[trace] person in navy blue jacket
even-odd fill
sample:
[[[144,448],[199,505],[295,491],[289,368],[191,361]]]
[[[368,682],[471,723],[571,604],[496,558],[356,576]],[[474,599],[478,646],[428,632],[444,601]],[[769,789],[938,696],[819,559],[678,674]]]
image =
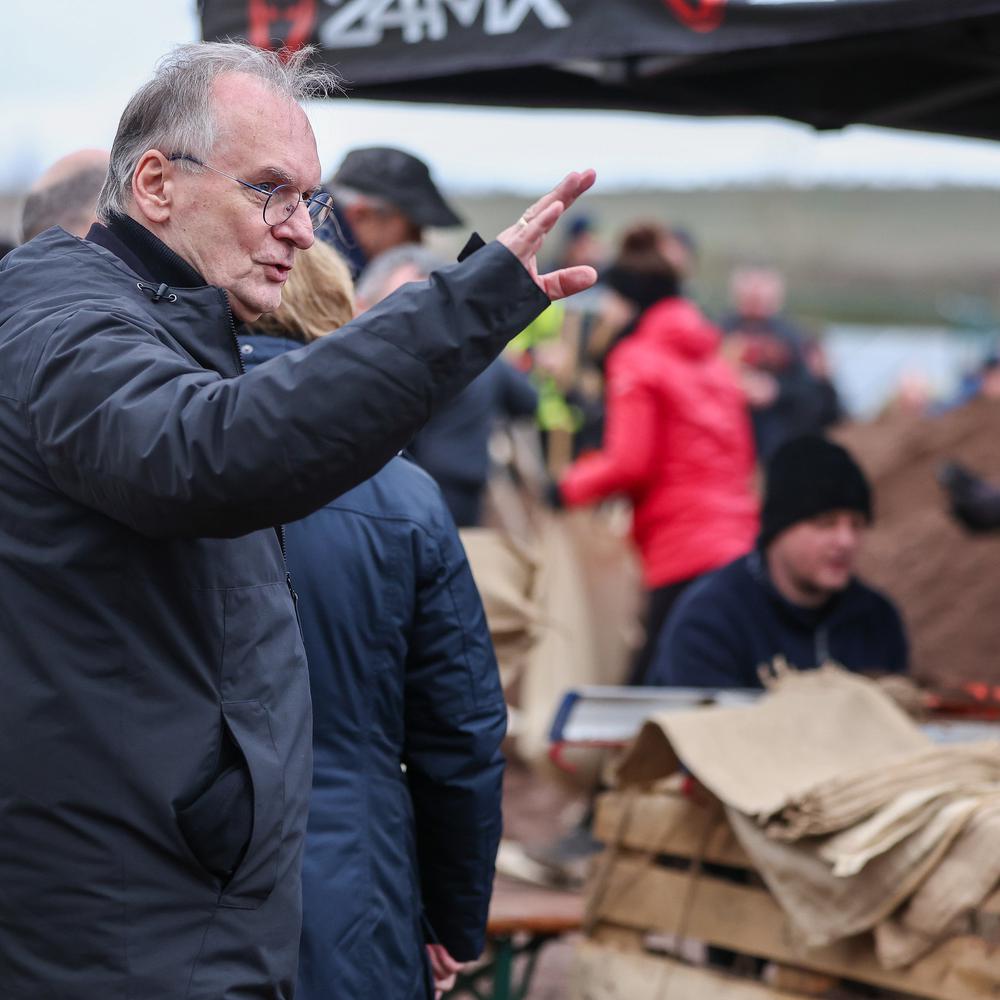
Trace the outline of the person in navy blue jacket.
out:
[[[354,1000],[426,1000],[461,963],[481,954],[501,827],[502,743],[506,727],[506,709],[482,605],[453,521],[434,480],[408,459],[398,456],[368,481],[286,529],[288,566],[296,589],[312,693],[314,770],[303,872],[303,924],[296,1000],[342,997]],[[350,301],[349,277],[332,250],[316,245],[297,267],[286,287],[282,308],[259,325],[273,334],[241,337],[241,352],[248,369],[302,345],[301,341],[335,326]]]
[[[503,421],[533,419],[538,408],[539,394],[529,378],[500,357],[424,425],[408,446],[408,453],[438,484],[457,526],[461,528],[480,526],[491,466],[489,444],[492,431]],[[397,246],[380,254],[357,282],[359,308],[367,308],[376,304],[405,283],[424,280],[446,263],[436,253],[417,243]]]
[[[861,469],[843,447],[811,434],[782,445],[768,466],[761,532],[755,550],[698,581],[681,597],[664,626],[647,680],[650,685],[753,688],[761,686],[759,671],[781,655],[796,669],[811,669],[831,660],[854,672],[899,673],[908,669],[908,645],[900,615],[890,599],[857,579],[853,571],[864,530],[872,518],[871,489]]]

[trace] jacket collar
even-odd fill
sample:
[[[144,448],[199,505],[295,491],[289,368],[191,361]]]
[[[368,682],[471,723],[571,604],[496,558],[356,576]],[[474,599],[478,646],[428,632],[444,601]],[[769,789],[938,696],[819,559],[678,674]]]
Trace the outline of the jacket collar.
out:
[[[225,376],[242,374],[243,367],[238,348],[237,334],[241,327],[235,322],[225,290],[207,284],[199,272],[142,225],[126,216],[114,215],[107,226],[96,223],[87,234],[86,240],[109,252],[133,273],[144,280],[137,283],[135,291],[142,297],[145,308],[200,365]]]
[[[102,245],[128,264],[136,273],[152,282],[164,283],[175,288],[191,288],[202,287],[207,284],[201,274],[150,231],[127,215],[114,214],[106,226],[96,222],[85,237],[90,241]]]

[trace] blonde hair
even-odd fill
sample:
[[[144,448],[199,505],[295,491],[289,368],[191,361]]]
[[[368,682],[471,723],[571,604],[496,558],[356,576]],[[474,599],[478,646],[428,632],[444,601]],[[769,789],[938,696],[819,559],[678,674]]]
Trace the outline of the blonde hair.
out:
[[[281,305],[275,312],[261,316],[254,326],[257,332],[284,337],[308,343],[339,328],[352,319],[354,314],[354,291],[349,269],[337,252],[324,242],[317,240],[310,249],[297,253],[294,266],[283,289]]]

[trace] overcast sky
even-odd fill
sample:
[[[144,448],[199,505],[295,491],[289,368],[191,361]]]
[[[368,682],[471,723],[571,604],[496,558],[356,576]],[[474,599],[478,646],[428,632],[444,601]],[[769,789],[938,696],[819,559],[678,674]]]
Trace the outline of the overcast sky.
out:
[[[428,160],[441,182],[453,190],[507,189],[528,192],[544,188],[568,169],[595,166],[604,189],[646,185],[682,187],[733,182],[866,183],[890,185],[981,184],[1000,186],[1000,143],[923,136],[857,127],[838,133],[814,133],[806,127],[773,121],[714,121],[628,113],[513,111],[375,103],[347,99],[310,108],[326,175],[353,144],[400,144]],[[110,145],[121,109],[132,91],[147,78],[156,59],[176,43],[198,38],[194,0],[53,0],[31,3],[24,0],[7,12],[5,54],[0,66],[3,99],[0,114],[0,190],[21,190],[46,164],[76,147]]]

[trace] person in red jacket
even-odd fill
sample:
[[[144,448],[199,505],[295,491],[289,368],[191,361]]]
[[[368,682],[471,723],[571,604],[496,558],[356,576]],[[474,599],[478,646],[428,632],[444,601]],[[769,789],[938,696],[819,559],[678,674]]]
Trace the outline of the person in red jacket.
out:
[[[557,498],[566,506],[586,505],[616,494],[629,497],[633,504],[633,536],[639,551],[647,590],[646,643],[634,662],[632,681],[641,684],[659,629],[676,598],[691,581],[751,550],[758,527],[758,503],[752,487],[755,454],[747,403],[737,377],[720,353],[721,336],[693,303],[681,296],[678,277],[663,251],[669,234],[659,226],[643,224],[631,228],[624,236],[618,259],[604,276],[607,284],[635,307],[636,317],[607,360],[606,423],[602,450],[582,456],[560,478]]]

